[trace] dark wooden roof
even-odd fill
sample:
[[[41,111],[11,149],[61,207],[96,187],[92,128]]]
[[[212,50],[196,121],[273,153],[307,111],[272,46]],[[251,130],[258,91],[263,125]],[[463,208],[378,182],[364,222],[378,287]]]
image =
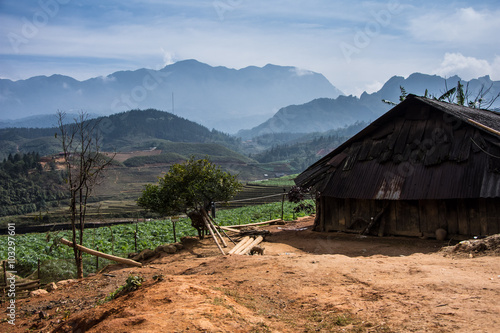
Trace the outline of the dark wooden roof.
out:
[[[460,198],[495,198],[500,196],[500,114],[492,111],[470,108],[410,95],[406,100],[396,106],[332,152],[312,165],[297,177],[295,181],[300,186],[315,186],[323,195],[343,198],[409,200]]]

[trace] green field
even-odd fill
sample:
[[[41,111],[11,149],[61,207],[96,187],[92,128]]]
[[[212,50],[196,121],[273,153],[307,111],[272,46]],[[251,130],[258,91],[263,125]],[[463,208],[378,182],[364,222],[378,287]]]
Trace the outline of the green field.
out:
[[[17,262],[16,268],[20,276],[27,276],[36,270],[38,259],[42,262],[42,270],[43,282],[72,277],[74,273],[72,248],[59,244],[56,240],[61,237],[71,240],[71,231],[60,231],[62,232],[21,234],[14,236],[16,258]],[[126,257],[128,253],[140,251],[147,248],[153,249],[162,244],[174,242],[172,223],[170,219],[163,219],[138,223],[117,225],[86,230],[84,238],[84,246],[114,255]],[[245,224],[281,218],[282,210],[282,202],[276,202],[263,205],[243,207],[239,208],[218,210],[216,216],[216,222],[221,225],[231,226],[229,225]],[[176,224],[177,241],[183,236],[194,236],[198,233],[190,224],[190,220],[182,217]],[[292,220],[305,214],[296,215],[292,212],[295,204],[285,201],[284,206],[284,220]],[[0,260],[6,260],[8,256],[8,236],[2,235],[0,239]],[[87,266],[85,270],[86,274],[95,271],[96,258],[85,254]],[[137,229],[137,249],[135,245],[135,233]],[[109,262],[99,259],[102,265]]]

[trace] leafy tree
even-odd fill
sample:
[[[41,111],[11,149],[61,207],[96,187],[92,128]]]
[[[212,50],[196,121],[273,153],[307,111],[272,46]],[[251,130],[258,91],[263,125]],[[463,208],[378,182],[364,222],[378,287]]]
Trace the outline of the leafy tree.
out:
[[[185,213],[190,217],[192,224],[198,231],[200,238],[203,238],[203,232],[205,229],[205,223],[209,217],[207,212],[213,202],[220,201],[229,201],[243,186],[237,181],[237,177],[221,170],[220,167],[212,163],[208,158],[195,160],[193,156],[189,160],[183,163],[172,165],[168,173],[163,177],[159,179],[158,184],[147,184],[141,196],[137,201],[139,206],[163,215],[170,215],[178,213]]]
[[[313,194],[317,196],[317,194],[311,187],[307,188],[303,188],[295,185],[294,184],[287,194],[289,201],[298,205],[292,210],[296,213],[303,211],[308,212],[306,213],[311,214],[315,211],[315,208],[312,204],[303,202],[306,194],[310,194],[312,199],[314,199]]]

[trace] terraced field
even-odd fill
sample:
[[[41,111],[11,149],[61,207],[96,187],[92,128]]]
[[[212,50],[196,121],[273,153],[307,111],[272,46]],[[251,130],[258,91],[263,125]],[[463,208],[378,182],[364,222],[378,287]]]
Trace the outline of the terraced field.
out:
[[[251,184],[247,183],[243,188],[241,192],[237,194],[231,202],[227,204],[216,206],[219,208],[234,208],[253,205],[259,205],[267,203],[282,201],[283,199],[283,195],[287,193],[291,186],[267,186],[269,185]]]

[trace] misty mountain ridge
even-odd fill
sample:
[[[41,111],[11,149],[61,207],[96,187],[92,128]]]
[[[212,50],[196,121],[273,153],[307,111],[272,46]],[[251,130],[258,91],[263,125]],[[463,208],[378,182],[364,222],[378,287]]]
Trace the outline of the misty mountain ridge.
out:
[[[456,75],[446,79],[439,76],[415,73],[406,78],[399,76],[394,76],[387,81],[380,90],[371,94],[364,92],[359,98],[354,96],[340,96],[336,98],[321,98],[299,105],[292,105],[281,108],[273,117],[249,130],[240,130],[237,135],[244,139],[248,139],[271,133],[281,133],[285,132],[296,133],[322,132],[353,124],[359,121],[364,122],[371,122],[392,108],[392,106],[382,102],[383,99],[398,103],[401,92],[400,87],[404,88],[407,93],[423,96],[427,89],[429,96],[440,97],[446,90],[457,86],[459,80],[468,90],[471,98],[475,97],[482,87],[486,89],[491,87],[491,91],[487,97],[491,99],[500,92],[500,81],[492,81],[489,76],[480,77],[466,82]],[[492,107],[500,108],[500,100],[496,100]]]
[[[213,67],[195,60],[183,60],[158,70],[142,69],[131,71],[119,71],[104,77],[99,77],[81,81],[63,75],[37,76],[25,80],[13,81],[4,79],[0,80],[0,108],[4,113],[1,118],[13,120],[36,115],[53,114],[58,110],[69,112],[81,110],[94,114],[108,115],[133,109],[146,109],[151,108],[168,111],[208,127],[230,133],[234,133],[241,129],[241,123],[248,127],[255,126],[271,116],[280,108],[286,105],[304,103],[319,97],[329,97],[334,98],[343,94],[321,74],[295,68],[268,64],[263,67],[251,66],[237,70],[224,67]]]

